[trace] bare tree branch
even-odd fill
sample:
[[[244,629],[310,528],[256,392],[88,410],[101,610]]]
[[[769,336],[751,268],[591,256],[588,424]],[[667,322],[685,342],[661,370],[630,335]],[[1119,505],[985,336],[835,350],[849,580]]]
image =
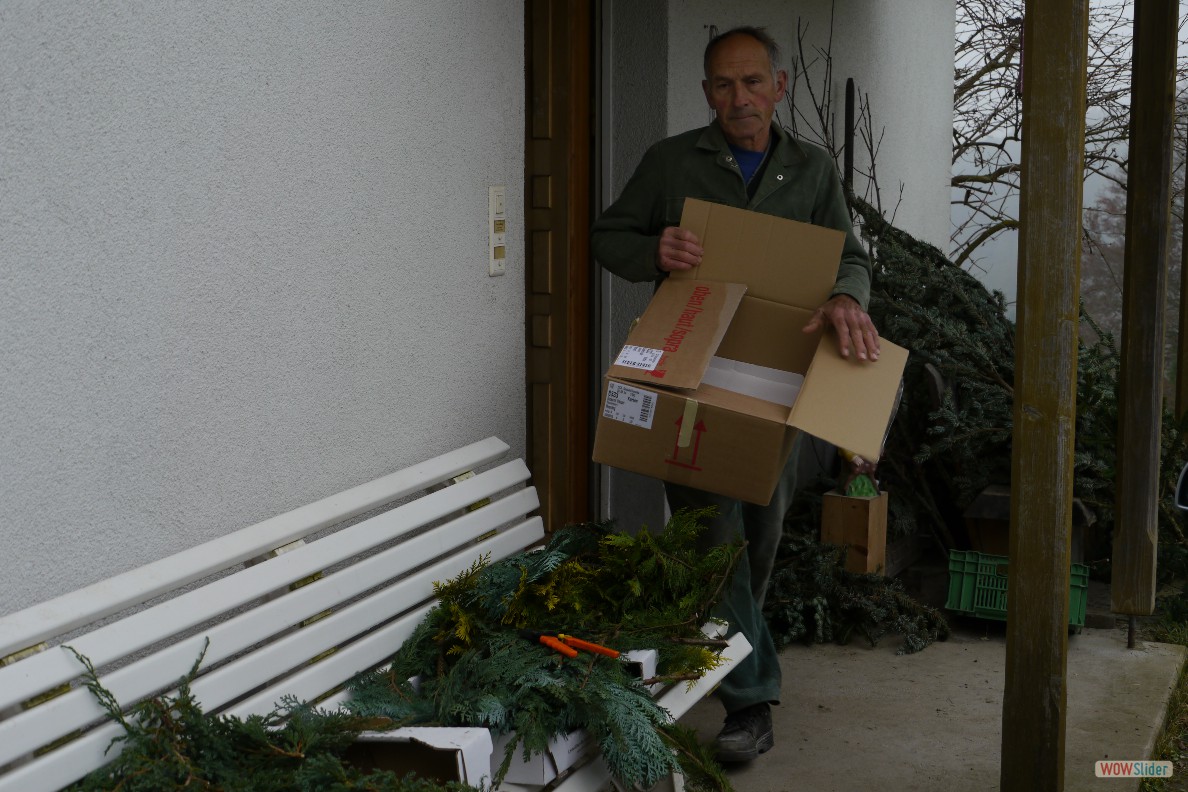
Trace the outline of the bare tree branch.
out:
[[[1021,125],[1021,62],[1026,61],[1026,42],[1022,41],[1024,4],[1022,0],[957,0],[954,84],[953,170],[954,206],[964,207],[964,214],[955,217],[950,253],[958,261],[973,263],[977,249],[1003,229],[1002,221],[1016,219],[1020,166],[1018,162]],[[1085,172],[1115,185],[1125,184],[1129,130],[1129,102],[1131,75],[1133,0],[1090,0],[1089,47],[1086,79],[1087,117],[1085,140]],[[1181,58],[1177,84],[1184,85],[1188,69]],[[1177,147],[1182,151],[1184,135],[1177,135]]]

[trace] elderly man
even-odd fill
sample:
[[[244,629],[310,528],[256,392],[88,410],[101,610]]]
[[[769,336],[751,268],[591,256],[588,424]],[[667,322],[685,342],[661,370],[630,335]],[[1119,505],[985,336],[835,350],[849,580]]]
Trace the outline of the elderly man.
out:
[[[866,311],[872,266],[853,231],[835,165],[825,150],[791,138],[772,118],[777,104],[784,97],[788,75],[778,68],[779,47],[762,28],[739,27],[715,37],[705,48],[703,91],[717,118],[709,126],[669,138],[650,148],[618,199],[594,225],[592,234],[594,255],[607,269],[630,281],[657,280],[697,264],[703,252],[696,235],[678,227],[685,198],[692,197],[838,229],[847,233],[837,280],[831,298],[816,311],[803,331],[834,330],[841,355],[867,361],[879,358],[879,336]],[[763,507],[674,484],[664,487],[671,508],[715,506],[717,511],[703,538],[708,543],[725,543],[745,536],[749,546],[716,613],[747,636],[755,651],[727,677],[717,693],[728,714],[716,742],[718,758],[728,762],[747,761],[773,747],[770,703],[779,703],[781,678],[777,654],[761,610],[786,515],[796,487],[797,451],[795,447],[769,506]]]

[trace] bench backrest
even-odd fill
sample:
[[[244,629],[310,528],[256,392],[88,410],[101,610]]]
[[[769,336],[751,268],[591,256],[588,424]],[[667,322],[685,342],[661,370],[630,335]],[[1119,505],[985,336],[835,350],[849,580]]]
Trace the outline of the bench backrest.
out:
[[[91,693],[78,685],[83,666],[65,645],[88,658],[99,672],[100,681],[124,707],[174,688],[206,647],[205,659],[191,689],[206,712],[245,715],[271,711],[283,695],[310,701],[321,698],[358,673],[378,665],[391,655],[432,606],[434,582],[453,578],[484,554],[496,560],[534,545],[544,537],[540,517],[527,517],[539,504],[525,464],[516,459],[472,476],[468,473],[507,454],[507,445],[490,438],[75,592],[0,619],[0,687],[0,792],[59,789],[114,758],[105,752],[121,727],[108,722]],[[47,752],[44,748],[82,729],[82,734]]]

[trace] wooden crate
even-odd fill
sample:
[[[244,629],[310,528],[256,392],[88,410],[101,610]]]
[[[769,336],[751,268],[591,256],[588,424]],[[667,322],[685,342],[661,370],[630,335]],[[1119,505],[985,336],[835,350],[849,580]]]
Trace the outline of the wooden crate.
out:
[[[998,485],[989,485],[979,494],[964,511],[963,516],[968,537],[970,549],[981,553],[1009,557],[1010,487]],[[1084,563],[1085,557],[1086,534],[1096,521],[1096,516],[1075,497],[1072,502],[1071,558],[1074,563]]]
[[[821,542],[848,546],[845,567],[848,571],[857,573],[876,572],[883,573],[885,568],[888,494],[882,491],[877,497],[849,497],[837,491],[823,495]]]

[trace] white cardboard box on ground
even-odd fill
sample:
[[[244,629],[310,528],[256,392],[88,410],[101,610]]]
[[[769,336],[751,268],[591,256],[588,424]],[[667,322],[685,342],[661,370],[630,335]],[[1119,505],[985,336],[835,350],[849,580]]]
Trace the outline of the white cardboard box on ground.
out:
[[[420,777],[435,778],[442,782],[453,780],[476,786],[487,784],[492,777],[492,738],[488,729],[473,727],[405,727],[388,731],[370,731],[362,732],[348,753],[348,759],[355,765],[394,771],[402,775],[414,771]]]
[[[524,760],[522,746],[518,746],[510,768],[504,780],[516,784],[541,785],[549,783],[587,756],[597,752],[597,744],[586,730],[576,730],[567,734],[554,737],[550,742],[546,752]],[[657,676],[658,654],[655,649],[625,651],[620,657],[621,661],[631,666],[631,673],[642,681]],[[514,735],[508,734],[495,737],[491,759],[492,775],[497,771],[504,758],[506,748]],[[647,688],[654,694],[664,688],[663,683],[655,683]]]
[[[488,729],[472,727],[405,727],[385,732],[371,731],[361,733],[351,752],[351,761],[360,765],[403,772],[414,771],[426,777],[434,777],[441,781],[455,780],[477,786],[493,777],[503,760],[506,748],[513,736],[509,734],[493,738]],[[548,783],[596,750],[597,746],[585,730],[576,731],[552,738],[545,754],[536,755],[525,761],[520,746],[504,780],[514,784],[542,785]],[[631,666],[632,675],[642,680],[657,676],[658,654],[654,649],[624,651],[621,660]],[[415,691],[420,689],[421,677],[415,676],[408,680]],[[660,683],[655,683],[648,688],[654,694],[665,687]]]
[[[517,746],[505,780],[512,783],[538,785],[547,784],[569,769],[582,759],[598,750],[598,744],[587,731],[581,729],[562,735],[557,735],[551,739],[545,752],[536,754],[525,760],[523,756],[523,745]],[[496,736],[490,760],[490,770],[493,778],[503,760],[507,746],[514,737],[514,733]]]

